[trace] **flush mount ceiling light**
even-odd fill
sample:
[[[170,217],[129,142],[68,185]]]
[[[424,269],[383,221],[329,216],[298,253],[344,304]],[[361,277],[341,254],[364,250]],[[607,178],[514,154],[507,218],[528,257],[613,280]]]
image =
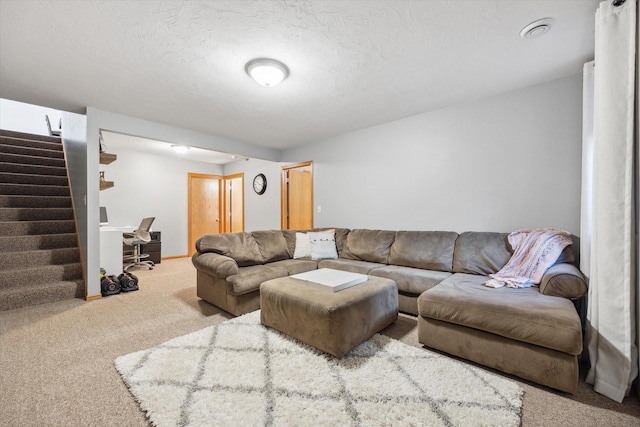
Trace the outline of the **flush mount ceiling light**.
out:
[[[548,32],[551,28],[554,22],[554,18],[542,18],[544,19],[537,20],[524,27],[520,32],[520,36],[525,39],[529,39],[536,38]]]
[[[183,145],[171,145],[171,148],[177,153],[184,153],[189,150],[190,147]]]
[[[263,86],[270,87],[277,85],[289,75],[289,70],[286,65],[279,61],[267,58],[258,58],[250,61],[246,64],[245,69],[246,73]]]

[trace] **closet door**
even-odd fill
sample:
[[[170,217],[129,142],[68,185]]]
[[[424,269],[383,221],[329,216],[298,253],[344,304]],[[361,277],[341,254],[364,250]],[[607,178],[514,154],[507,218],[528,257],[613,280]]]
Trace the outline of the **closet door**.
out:
[[[299,164],[282,167],[282,199],[281,203],[282,209],[281,221],[282,229],[309,229],[313,228],[313,181],[312,162],[305,162]]]
[[[193,173],[188,173],[188,202],[189,206],[188,213],[188,255],[191,256],[195,251],[195,243],[197,239],[206,234],[216,234],[221,232],[221,193],[222,177],[218,176]]]

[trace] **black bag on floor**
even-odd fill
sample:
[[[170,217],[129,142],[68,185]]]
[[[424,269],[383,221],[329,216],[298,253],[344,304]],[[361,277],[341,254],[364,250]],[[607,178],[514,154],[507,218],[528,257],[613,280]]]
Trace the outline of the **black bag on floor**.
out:
[[[135,291],[139,289],[138,284],[138,278],[132,274],[127,272],[123,272],[118,276],[118,280],[120,285],[121,290],[124,292]]]
[[[107,296],[117,294],[121,292],[121,287],[120,282],[115,275],[104,275],[101,280],[101,290],[102,296]]]

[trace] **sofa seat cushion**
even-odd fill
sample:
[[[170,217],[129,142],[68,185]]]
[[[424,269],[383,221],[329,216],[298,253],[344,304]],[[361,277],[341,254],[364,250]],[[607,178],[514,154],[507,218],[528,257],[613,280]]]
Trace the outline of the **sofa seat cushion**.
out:
[[[418,299],[418,310],[420,316],[477,329],[515,340],[575,355],[581,354],[582,348],[582,336],[580,319],[572,302],[566,298],[542,295],[537,287],[516,289],[508,288],[489,288],[482,284],[489,278],[485,276],[457,273],[422,294]]]
[[[318,268],[330,268],[340,270],[353,272],[363,274],[367,274],[373,269],[385,266],[385,264],[383,264],[365,261],[339,258],[337,259],[320,260],[318,263]]]
[[[258,291],[260,286],[264,281],[287,276],[288,272],[285,268],[280,266],[261,265],[259,266],[255,266],[243,267],[239,269],[239,273],[231,276],[228,276],[226,280],[230,285],[229,293],[236,296],[243,295],[254,291]]]
[[[301,273],[317,269],[318,261],[303,259],[289,259],[273,262],[268,264],[269,267],[280,267],[286,269],[288,275],[292,275]]]
[[[396,282],[400,293],[412,295],[416,296],[435,286],[443,280],[451,276],[452,273],[399,266],[389,265],[371,270],[368,274],[372,276],[382,277],[390,279]]]

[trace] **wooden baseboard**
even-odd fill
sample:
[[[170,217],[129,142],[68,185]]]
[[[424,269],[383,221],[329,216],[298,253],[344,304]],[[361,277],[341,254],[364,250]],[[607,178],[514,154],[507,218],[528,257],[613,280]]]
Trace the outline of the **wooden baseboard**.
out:
[[[175,256],[163,257],[160,259],[165,260],[175,259],[182,258],[186,258],[190,256],[186,254],[184,255],[179,255]]]
[[[85,298],[86,301],[91,301],[103,298],[101,294],[97,294],[95,295],[87,295]]]

